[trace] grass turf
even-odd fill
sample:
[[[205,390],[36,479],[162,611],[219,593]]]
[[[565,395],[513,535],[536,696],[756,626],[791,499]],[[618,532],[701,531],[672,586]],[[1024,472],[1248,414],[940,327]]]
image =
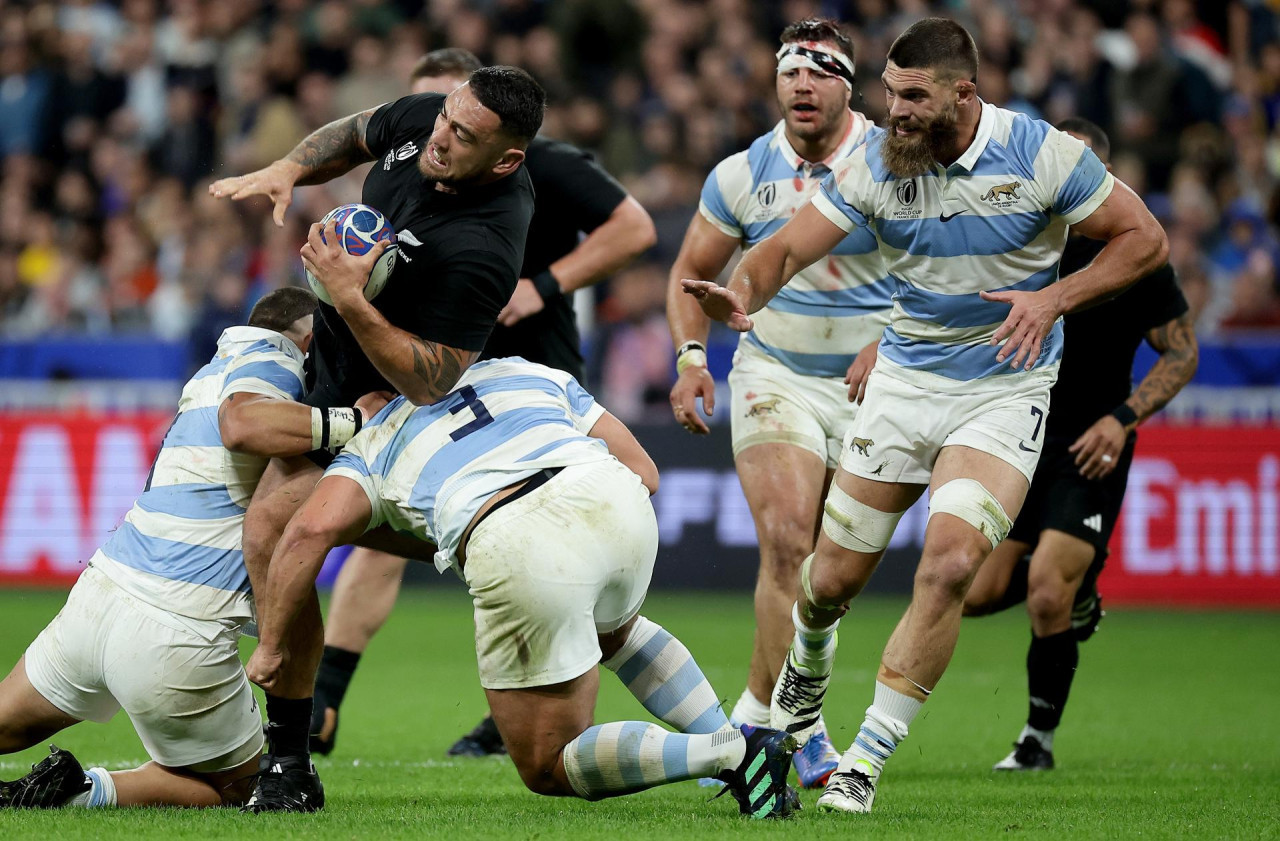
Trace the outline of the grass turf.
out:
[[[966,623],[950,670],[885,773],[873,815],[852,817],[816,813],[816,792],[804,792],[805,811],[790,822],[752,822],[739,818],[730,797],[708,802],[714,790],[684,783],[601,803],[539,798],[525,791],[508,760],[447,760],[444,750],[483,713],[483,696],[475,677],[469,605],[462,591],[408,592],[363,661],[344,707],[337,751],[317,764],[326,785],[328,808],[318,815],[251,816],[229,811],[131,810],[0,813],[0,838],[463,838],[693,839],[790,835],[805,838],[1137,837],[1280,838],[1280,668],[1280,614],[1113,611],[1096,638],[1084,645],[1073,698],[1057,743],[1058,771],[1028,775],[996,775],[988,769],[1008,751],[1026,713],[1024,660],[1029,631],[1020,611]],[[654,593],[644,613],[685,640],[722,696],[736,696],[743,684],[752,631],[750,596]],[[862,718],[881,648],[904,606],[900,601],[867,600],[846,619],[826,716],[839,747],[847,746]],[[89,764],[128,768],[146,758],[123,713],[108,725],[80,724],[55,739]],[[0,661],[10,665],[60,606],[61,593],[0,592]],[[606,674],[596,720],[647,719],[639,704]],[[46,752],[43,746],[0,759],[0,779],[17,777]]]

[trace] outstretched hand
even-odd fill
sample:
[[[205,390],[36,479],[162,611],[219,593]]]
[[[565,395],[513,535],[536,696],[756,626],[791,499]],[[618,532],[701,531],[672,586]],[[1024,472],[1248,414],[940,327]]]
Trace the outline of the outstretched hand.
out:
[[[265,195],[274,203],[273,218],[277,227],[283,227],[285,212],[292,202],[292,191],[298,177],[297,165],[285,160],[278,160],[267,167],[244,175],[221,179],[212,183],[209,188],[209,193],[216,198],[230,198],[237,201],[256,195]]]
[[[683,291],[693,296],[698,302],[705,314],[712,319],[724,323],[732,329],[739,332],[746,332],[752,329],[753,323],[747,313],[745,306],[734,292],[713,282],[690,279],[685,278],[681,282]]]

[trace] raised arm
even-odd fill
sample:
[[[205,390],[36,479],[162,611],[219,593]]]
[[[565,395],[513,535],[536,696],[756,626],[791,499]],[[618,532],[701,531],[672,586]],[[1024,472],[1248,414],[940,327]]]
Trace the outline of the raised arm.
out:
[[[375,108],[333,121],[308,135],[286,157],[252,173],[218,180],[211,184],[209,190],[211,195],[239,200],[256,195],[267,195],[274,203],[273,217],[278,227],[283,225],[285,212],[292,202],[293,187],[324,183],[349,171],[358,165],[374,158],[366,143],[366,132]]]
[[[846,231],[833,222],[810,202],[775,233],[750,249],[737,266],[728,285],[722,289],[713,282],[690,279],[682,280],[683,289],[697,299],[704,313],[740,332],[749,331],[753,325],[748,315],[763,308],[794,275],[830,252],[846,235]]]

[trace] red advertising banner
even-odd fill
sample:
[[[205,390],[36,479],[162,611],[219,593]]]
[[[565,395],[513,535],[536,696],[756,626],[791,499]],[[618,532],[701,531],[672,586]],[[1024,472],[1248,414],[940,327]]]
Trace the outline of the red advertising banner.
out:
[[[90,556],[120,522],[145,483],[153,458],[173,414],[161,413],[95,414],[70,412],[50,413],[0,413],[0,584],[65,584],[74,580]]]
[[[1111,541],[1111,556],[1099,586],[1106,597],[1114,602],[1175,603],[1191,605],[1248,605],[1280,607],[1280,428],[1243,426],[1223,427],[1157,425],[1141,430],[1121,517]]]

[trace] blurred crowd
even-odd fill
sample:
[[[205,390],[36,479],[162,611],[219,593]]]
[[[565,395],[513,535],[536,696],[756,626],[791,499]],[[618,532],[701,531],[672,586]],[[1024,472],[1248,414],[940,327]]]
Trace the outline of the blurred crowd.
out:
[[[953,15],[976,33],[982,61],[978,89],[984,99],[1055,122],[1075,114],[1098,122],[1112,134],[1114,172],[1143,196],[1169,230],[1173,261],[1202,333],[1280,327],[1276,264],[1280,261],[1280,5],[1266,0],[778,0],[167,0],[0,2],[0,329],[5,337],[130,331],[191,340],[194,358],[206,356],[222,327],[241,318],[252,301],[274,287],[302,282],[297,252],[307,224],[338,203],[358,198],[363,169],[323,187],[301,189],[284,229],[272,225],[266,204],[218,202],[206,197],[209,180],[270,164],[317,126],[405,94],[409,70],[423,51],[449,45],[468,48],[490,62],[524,66],[547,88],[550,105],[543,132],[591,149],[655,217],[660,240],[649,256],[598,291],[591,341],[594,379],[636,405],[632,418],[664,404],[671,355],[661,311],[664,280],[709,169],[775,123],[774,72],[777,34],[787,22],[816,14],[842,19],[856,45],[862,109],[879,121],[884,117],[883,58],[893,37],[915,19],[932,14]]]

